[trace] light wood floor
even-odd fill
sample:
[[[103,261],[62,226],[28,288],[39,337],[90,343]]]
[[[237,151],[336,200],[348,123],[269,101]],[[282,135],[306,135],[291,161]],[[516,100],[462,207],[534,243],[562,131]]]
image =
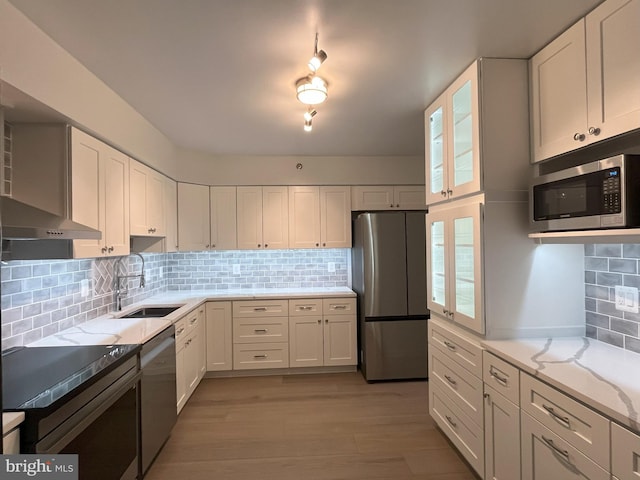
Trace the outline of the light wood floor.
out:
[[[183,410],[169,440],[144,480],[394,480],[476,480],[470,468],[450,445],[428,415],[428,382],[390,382],[367,384],[359,373],[350,373],[204,379]]]

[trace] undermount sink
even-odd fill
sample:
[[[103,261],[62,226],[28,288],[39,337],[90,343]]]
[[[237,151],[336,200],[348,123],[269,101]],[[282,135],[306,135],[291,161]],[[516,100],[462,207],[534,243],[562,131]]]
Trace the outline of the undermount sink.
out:
[[[122,316],[118,318],[161,318],[166,316],[170,314],[182,306],[170,306],[168,307],[146,307],[138,309],[126,315]]]

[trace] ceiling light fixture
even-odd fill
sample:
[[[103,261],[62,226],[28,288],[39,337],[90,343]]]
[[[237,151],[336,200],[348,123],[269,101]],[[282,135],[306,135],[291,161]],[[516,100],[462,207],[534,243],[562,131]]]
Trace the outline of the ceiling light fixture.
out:
[[[312,121],[310,120],[305,120],[304,125],[304,131],[307,132],[311,132],[312,130]]]
[[[306,112],[305,112],[303,116],[305,120],[310,122],[312,119],[317,113],[318,112],[314,109],[310,109]]]
[[[327,58],[327,53],[323,50],[318,51],[317,45],[318,43],[318,33],[316,33],[314,51],[313,57],[309,60],[308,65],[309,69],[313,72],[317,71]]]
[[[297,80],[296,85],[297,98],[301,102],[308,105],[316,105],[322,103],[327,99],[328,93],[327,84],[325,80],[320,77],[313,75],[309,75]]]

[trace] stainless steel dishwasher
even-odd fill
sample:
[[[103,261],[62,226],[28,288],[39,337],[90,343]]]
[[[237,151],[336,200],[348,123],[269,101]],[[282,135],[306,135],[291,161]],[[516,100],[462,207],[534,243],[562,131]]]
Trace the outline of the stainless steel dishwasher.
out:
[[[140,393],[141,428],[140,437],[140,453],[141,471],[144,476],[168,438],[177,419],[176,398],[176,366],[175,329],[172,325],[141,346],[141,367],[142,375]]]

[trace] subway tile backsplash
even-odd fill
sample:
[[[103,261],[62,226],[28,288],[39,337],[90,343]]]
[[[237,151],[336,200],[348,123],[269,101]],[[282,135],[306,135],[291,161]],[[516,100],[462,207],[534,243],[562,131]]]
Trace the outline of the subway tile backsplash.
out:
[[[122,302],[125,307],[167,290],[213,290],[349,286],[349,249],[323,249],[317,250],[229,251],[158,254],[144,254],[146,287],[141,289],[139,276],[121,281],[126,290]],[[106,259],[15,261],[3,262],[1,267],[2,349],[29,343],[100,316],[115,309],[114,270],[118,257]],[[122,257],[120,274],[137,275],[141,272],[142,262],[136,255]]]
[[[615,285],[640,288],[640,244],[586,244],[584,248],[586,329],[587,336],[613,345],[640,353],[640,314],[618,310],[615,304]]]

